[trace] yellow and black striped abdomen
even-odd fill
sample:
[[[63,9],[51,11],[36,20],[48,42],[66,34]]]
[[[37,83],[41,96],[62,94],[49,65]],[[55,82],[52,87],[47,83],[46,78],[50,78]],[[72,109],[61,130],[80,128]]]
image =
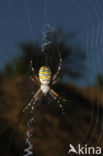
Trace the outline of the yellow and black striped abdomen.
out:
[[[39,78],[41,83],[44,84],[49,84],[51,79],[51,71],[49,67],[47,66],[42,66],[39,71]]]

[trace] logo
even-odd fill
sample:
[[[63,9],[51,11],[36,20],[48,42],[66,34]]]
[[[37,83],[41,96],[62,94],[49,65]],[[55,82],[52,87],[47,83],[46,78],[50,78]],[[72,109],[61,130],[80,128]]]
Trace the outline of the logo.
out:
[[[96,155],[102,154],[102,148],[100,147],[90,147],[86,145],[82,147],[79,143],[76,149],[75,148],[72,144],[68,145],[70,146],[68,153],[68,154],[72,153],[81,154],[85,154],[83,155],[88,154],[98,154]]]

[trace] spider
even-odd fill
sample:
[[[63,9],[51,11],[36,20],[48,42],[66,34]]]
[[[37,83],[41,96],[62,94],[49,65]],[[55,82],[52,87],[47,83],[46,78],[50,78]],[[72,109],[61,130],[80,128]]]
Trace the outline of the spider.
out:
[[[32,106],[31,109],[32,112],[34,110],[34,106],[36,102],[39,98],[39,95],[42,93],[45,97],[47,94],[48,93],[52,96],[54,100],[56,100],[63,114],[64,114],[64,110],[62,104],[59,102],[61,101],[65,102],[66,101],[65,99],[60,97],[59,94],[54,91],[50,86],[51,86],[57,83],[57,81],[61,78],[59,77],[58,77],[60,73],[62,64],[62,60],[59,50],[58,51],[58,52],[60,60],[57,70],[57,71],[52,78],[52,73],[49,66],[43,66],[39,69],[39,73],[38,76],[36,75],[32,62],[32,60],[30,60],[30,64],[33,75],[31,78],[31,80],[35,83],[40,87],[37,91],[33,96],[32,100],[30,102],[23,110],[24,113],[26,109],[27,110],[30,106]]]

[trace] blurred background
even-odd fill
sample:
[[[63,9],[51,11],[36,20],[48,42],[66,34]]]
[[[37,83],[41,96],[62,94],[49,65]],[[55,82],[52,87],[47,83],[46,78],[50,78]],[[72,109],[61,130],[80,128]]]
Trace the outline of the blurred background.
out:
[[[103,0],[59,0],[37,0],[39,1],[27,0],[19,1],[13,0],[1,0],[0,3],[0,124],[0,156],[18,156],[23,155],[26,144],[25,144],[28,120],[30,120],[30,107],[25,113],[21,113],[21,110],[27,105],[38,88],[36,84],[31,81],[30,77],[31,73],[31,69],[29,63],[32,58],[34,68],[37,75],[38,75],[39,68],[47,63],[50,67],[53,75],[56,73],[59,63],[58,48],[59,50],[63,61],[60,75],[61,79],[57,84],[52,87],[59,95],[68,100],[63,105],[65,114],[63,115],[57,104],[52,98],[51,96],[47,95],[47,97],[41,97],[37,105],[36,111],[34,115],[36,119],[33,125],[34,129],[30,140],[33,146],[33,155],[38,156],[68,156],[69,144],[72,144],[75,148],[80,143],[82,147],[86,145],[95,147],[99,146],[102,147],[103,143],[103,86],[103,68],[102,70],[103,62],[102,60],[103,56],[103,15]],[[51,44],[47,46],[43,52],[42,51],[44,32],[44,30],[46,23],[49,23],[51,30],[46,37],[48,41],[51,41]],[[52,31],[53,27],[55,31]],[[70,155],[74,155],[72,152]]]

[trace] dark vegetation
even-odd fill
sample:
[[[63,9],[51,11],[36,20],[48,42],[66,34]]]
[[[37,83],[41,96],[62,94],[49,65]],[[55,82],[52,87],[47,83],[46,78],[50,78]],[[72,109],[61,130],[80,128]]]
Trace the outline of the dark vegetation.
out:
[[[86,55],[85,51],[83,51],[80,45],[80,44],[75,45],[72,40],[76,38],[76,33],[74,33],[68,34],[64,33],[62,29],[58,29],[58,31],[54,32],[52,36],[51,37],[52,44],[51,44],[46,48],[44,52],[41,52],[41,47],[39,43],[38,42],[32,43],[20,43],[20,48],[22,51],[22,52],[21,56],[15,58],[11,63],[7,63],[5,67],[5,69],[6,73],[11,74],[22,75],[26,75],[30,74],[30,70],[29,63],[31,59],[33,60],[33,64],[38,75],[38,72],[39,68],[43,65],[49,65],[53,73],[56,72],[59,61],[58,50],[58,48],[60,52],[63,59],[63,63],[62,70],[63,74],[66,74],[66,76],[74,78],[76,78],[80,77],[86,67],[85,64]]]
[[[97,84],[95,85],[99,86],[100,89],[103,89],[103,74],[99,74],[97,80]]]
[[[20,57],[16,57],[11,63],[7,63],[5,67],[5,74],[1,75],[0,80],[0,119],[0,156],[19,156],[23,155],[23,151],[25,146],[26,133],[27,127],[27,122],[30,118],[30,108],[23,114],[20,113],[22,109],[28,104],[33,95],[32,91],[35,92],[38,88],[29,78],[30,73],[29,62],[32,57],[34,67],[37,74],[40,66],[47,64],[51,67],[53,74],[55,73],[59,62],[59,56],[58,58],[57,48],[60,50],[63,60],[62,77],[63,75],[62,81],[61,81],[53,87],[57,93],[58,92],[62,97],[64,97],[71,100],[69,102],[63,103],[65,113],[66,114],[62,115],[60,110],[56,103],[52,99],[49,95],[46,97],[42,97],[40,102],[37,104],[36,119],[33,125],[34,129],[32,136],[31,141],[33,145],[33,151],[35,156],[64,156],[68,155],[69,144],[73,144],[75,148],[79,143],[83,147],[86,143],[89,146],[102,146],[103,142],[102,127],[102,101],[100,101],[100,94],[100,90],[93,94],[93,88],[81,89],[75,87],[69,83],[69,78],[74,78],[76,79],[80,77],[86,69],[85,61],[86,59],[85,52],[80,48],[76,45],[71,42],[75,37],[76,33],[66,34],[61,30],[60,29],[55,33],[54,33],[52,37],[52,41],[53,45],[51,45],[46,49],[45,53],[41,53],[41,46],[37,43],[33,44],[29,43],[24,43],[20,44],[20,48],[22,49],[22,53]],[[65,83],[65,77],[68,77],[68,83]],[[98,104],[101,103],[101,105]]]

